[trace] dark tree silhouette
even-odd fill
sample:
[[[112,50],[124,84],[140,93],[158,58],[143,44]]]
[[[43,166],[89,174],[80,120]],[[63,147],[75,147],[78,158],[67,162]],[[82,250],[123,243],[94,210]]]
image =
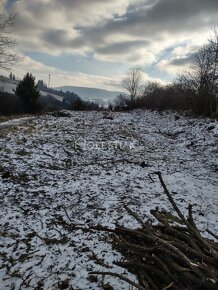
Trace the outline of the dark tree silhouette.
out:
[[[218,70],[218,33],[214,28],[214,34],[207,44],[200,48],[193,58],[192,64],[189,69],[186,73],[179,76],[179,83],[185,88],[191,89],[194,93],[192,96],[191,102],[193,106],[193,109],[196,113],[203,114],[206,116],[210,116],[218,112],[218,106],[217,102],[218,88],[217,76]]]
[[[29,73],[28,73],[24,76],[23,80],[21,80],[16,89],[15,93],[22,101],[24,108],[24,112],[27,113],[32,113],[37,112],[40,108],[39,100],[40,94],[37,84],[35,84],[35,78]]]

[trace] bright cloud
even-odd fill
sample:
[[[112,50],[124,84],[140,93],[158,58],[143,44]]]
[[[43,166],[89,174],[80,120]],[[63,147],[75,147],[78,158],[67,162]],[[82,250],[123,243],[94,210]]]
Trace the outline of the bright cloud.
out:
[[[38,52],[55,57],[65,55],[81,56],[96,62],[96,67],[100,62],[114,64],[114,69],[119,68],[120,64],[125,64],[129,67],[139,65],[145,68],[148,76],[152,78],[159,78],[160,72],[173,77],[178,70],[186,66],[197,49],[208,40],[212,27],[217,26],[218,12],[218,0],[212,0],[186,0],[124,0],[120,1],[114,0],[103,1],[99,0],[30,0],[8,0],[7,4],[11,12],[17,15],[15,35],[19,43],[19,49],[21,53]],[[86,83],[86,77],[90,79],[89,83],[95,81],[97,86],[104,77],[104,72],[95,78],[93,74],[83,73],[79,70],[72,77],[82,84]],[[37,73],[48,74],[50,69],[49,65],[43,68],[33,60],[32,68]],[[15,69],[21,72],[23,64],[19,64]],[[61,72],[60,68],[54,65],[55,73]],[[152,75],[148,72],[156,70],[157,76]],[[118,80],[125,71],[119,74]],[[112,73],[110,79],[115,79]],[[71,81],[71,77],[67,78],[64,79]],[[89,60],[86,65],[89,66]]]

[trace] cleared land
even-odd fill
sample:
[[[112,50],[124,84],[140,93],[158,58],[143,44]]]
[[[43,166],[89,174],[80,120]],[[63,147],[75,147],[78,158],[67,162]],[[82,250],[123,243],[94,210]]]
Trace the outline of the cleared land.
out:
[[[0,285],[0,289],[101,289],[100,284],[101,280],[89,282],[88,272],[96,270],[101,271],[111,271],[123,274],[123,269],[113,265],[113,261],[121,258],[120,254],[113,251],[107,234],[84,232],[80,230],[67,229],[62,226],[62,220],[87,227],[99,224],[114,228],[117,221],[122,225],[134,228],[137,224],[124,209],[124,204],[136,212],[142,217],[150,216],[150,210],[156,208],[171,210],[157,177],[152,172],[160,171],[182,212],[186,213],[188,203],[192,203],[194,215],[197,225],[203,230],[208,229],[218,232],[218,197],[217,190],[218,180],[217,176],[218,168],[218,122],[205,119],[192,119],[171,113],[144,112],[139,110],[129,113],[113,113],[113,120],[105,119],[102,112],[71,112],[68,117],[59,117],[48,115],[30,119],[21,119],[0,123]],[[128,285],[108,277],[105,282],[109,281],[115,290],[128,289]],[[133,275],[129,274],[130,279],[134,280]]]

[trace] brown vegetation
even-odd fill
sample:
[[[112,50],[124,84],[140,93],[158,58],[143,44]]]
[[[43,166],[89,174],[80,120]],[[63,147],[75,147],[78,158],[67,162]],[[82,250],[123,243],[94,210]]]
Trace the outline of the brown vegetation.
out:
[[[141,219],[137,213],[126,207],[129,214],[141,224],[141,227],[136,229],[127,228],[123,226],[118,226],[114,229],[98,226],[91,229],[113,233],[113,244],[114,248],[122,253],[124,259],[116,264],[128,270],[137,276],[138,283],[132,281],[127,277],[110,271],[104,272],[90,272],[91,275],[114,276],[141,290],[178,289],[217,289],[218,285],[218,243],[211,239],[202,236],[194,221],[192,214],[192,206],[188,205],[188,217],[186,218],[179,209],[164,182],[161,173],[156,173],[167,196],[176,213],[176,216],[171,213],[158,211],[158,209],[151,210],[151,213],[158,222],[153,224],[149,221],[145,222]],[[218,236],[208,230],[207,231],[214,239],[218,239]]]

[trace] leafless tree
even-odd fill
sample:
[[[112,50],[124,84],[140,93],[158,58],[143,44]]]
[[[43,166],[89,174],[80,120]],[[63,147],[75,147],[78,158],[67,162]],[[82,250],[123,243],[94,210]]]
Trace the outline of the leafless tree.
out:
[[[8,15],[2,12],[0,12],[0,68],[2,69],[9,70],[12,65],[13,65],[21,59],[18,55],[12,52],[12,50],[15,46],[16,45],[16,41],[11,37],[8,35],[12,32],[15,21],[15,16]]]
[[[214,61],[213,69],[212,73],[213,81],[212,88],[212,93],[215,97],[216,108],[215,111],[216,116],[218,116],[218,32],[216,28],[213,29],[214,37],[210,40],[210,44],[211,44]]]
[[[114,101],[114,105],[117,110],[120,109],[122,110],[129,107],[130,103],[130,102],[129,98],[125,95],[123,94],[119,94]]]
[[[192,64],[187,72],[179,76],[179,81],[184,87],[189,88],[193,93],[193,103],[196,111],[203,114],[208,115],[213,115],[216,110],[216,99],[218,91],[217,77],[218,65],[218,34],[215,28],[213,31],[213,36],[207,44],[200,48],[198,52],[194,56]]]
[[[141,94],[142,90],[143,77],[143,73],[141,69],[139,68],[131,68],[129,72],[127,77],[122,81],[122,85],[125,90],[129,93],[131,105],[132,107],[137,97]]]

